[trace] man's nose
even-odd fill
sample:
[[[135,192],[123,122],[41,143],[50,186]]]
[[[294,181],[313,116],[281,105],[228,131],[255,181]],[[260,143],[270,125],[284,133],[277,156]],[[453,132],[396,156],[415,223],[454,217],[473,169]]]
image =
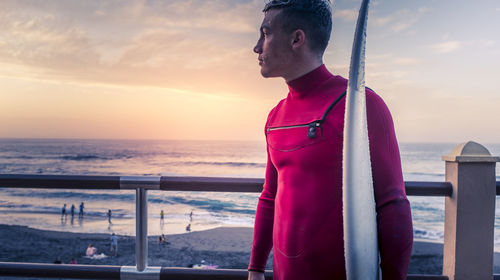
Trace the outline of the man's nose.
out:
[[[255,46],[254,45],[253,51],[258,54],[262,53],[262,47],[261,40],[259,40]]]

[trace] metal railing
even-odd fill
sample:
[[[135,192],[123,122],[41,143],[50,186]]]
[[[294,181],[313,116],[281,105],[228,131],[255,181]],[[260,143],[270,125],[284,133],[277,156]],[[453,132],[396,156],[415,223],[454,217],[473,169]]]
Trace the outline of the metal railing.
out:
[[[23,263],[8,263],[0,262],[0,271],[2,276],[29,277],[63,278],[82,279],[148,279],[146,278],[128,278],[121,273],[121,266],[91,265],[74,265]],[[212,270],[181,268],[161,268],[160,273],[151,279],[171,280],[246,280],[248,276],[248,271],[240,269],[220,269]],[[407,280],[447,280],[448,276],[436,275],[408,275]],[[272,271],[266,271],[265,276],[266,280],[272,280]],[[500,280],[500,275],[495,275],[494,280]]]
[[[60,175],[0,175],[0,188],[38,188],[73,189],[99,189],[103,190],[116,189],[135,189],[136,193],[136,267],[124,266],[79,265],[63,265],[28,263],[18,263],[0,262],[0,275],[6,276],[91,279],[175,279],[179,280],[188,279],[247,279],[247,271],[240,269],[228,269],[206,270],[183,268],[149,267],[147,263],[148,252],[147,241],[147,190],[176,191],[234,192],[252,192],[257,193],[262,191],[263,179],[245,178],[191,177],[176,177],[170,176],[156,177],[134,176],[82,176]],[[425,182],[407,181],[405,185],[407,194],[421,196],[449,196],[453,193],[451,184],[446,182]],[[409,275],[407,279],[415,280],[420,279],[448,279],[448,276],[430,275]],[[265,279],[272,279],[272,272],[268,271]],[[497,185],[497,194],[500,189],[500,181]]]
[[[409,275],[406,279],[413,280],[447,279],[452,280],[485,279],[500,279],[500,275],[493,275],[493,264],[495,205],[496,195],[500,195],[500,183],[495,180],[495,163],[500,161],[499,157],[492,156],[484,146],[471,141],[458,146],[448,155],[442,157],[446,164],[445,172],[446,182],[405,182],[407,195],[426,196],[445,196],[445,221],[443,257],[443,275]],[[264,180],[249,178],[179,177],[101,176],[28,175],[0,175],[0,188],[48,188],[71,189],[127,189],[136,191],[136,267],[122,266],[60,265],[29,263],[16,263],[0,262],[0,276],[9,276],[90,279],[174,279],[178,280],[209,279],[228,279],[243,280],[247,278],[247,271],[240,269],[201,270],[185,268],[149,267],[147,263],[147,190],[178,191],[234,192],[261,192]],[[266,279],[272,279],[272,271],[266,271]]]

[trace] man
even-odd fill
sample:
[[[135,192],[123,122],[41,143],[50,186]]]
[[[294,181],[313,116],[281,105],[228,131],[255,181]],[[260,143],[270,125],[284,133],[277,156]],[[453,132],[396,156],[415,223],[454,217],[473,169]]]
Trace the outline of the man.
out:
[[[79,207],[79,218],[83,218],[84,214],[84,202],[81,202],[80,206]]]
[[[111,239],[110,254],[116,257],[117,256],[118,244],[118,236],[113,233],[112,234]]]
[[[61,219],[62,219],[66,218],[67,214],[66,213],[66,204],[64,204],[61,210]]]
[[[111,224],[112,222],[111,221],[112,213],[111,209],[108,209],[107,215],[108,219],[108,223]]]
[[[97,248],[93,246],[93,244],[91,243],[86,250],[86,255],[87,257],[91,257],[95,255],[97,252]]]
[[[268,157],[264,187],[258,203],[249,271],[249,279],[264,279],[264,271],[271,248],[273,248],[273,279],[302,280],[345,279],[345,266],[343,240],[342,195],[342,155],[345,100],[342,96],[347,86],[347,79],[332,75],[323,64],[322,57],[328,43],[331,30],[331,16],[330,3],[323,0],[302,0],[276,1],[268,2],[264,9],[265,16],[260,29],[261,35],[254,49],[258,56],[262,77],[283,77],[289,88],[289,93],[269,114],[265,129]],[[398,146],[390,113],[383,101],[371,90],[366,91],[369,138],[377,216],[378,238],[383,279],[406,279],[413,239],[410,208],[405,192]],[[331,111],[326,109],[336,101]]]

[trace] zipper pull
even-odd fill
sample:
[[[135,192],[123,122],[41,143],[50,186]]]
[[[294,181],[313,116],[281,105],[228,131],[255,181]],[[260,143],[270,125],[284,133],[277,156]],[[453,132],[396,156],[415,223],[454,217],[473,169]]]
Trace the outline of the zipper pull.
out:
[[[308,125],[308,138],[315,138],[316,136],[316,127],[320,125],[318,122],[313,122]]]

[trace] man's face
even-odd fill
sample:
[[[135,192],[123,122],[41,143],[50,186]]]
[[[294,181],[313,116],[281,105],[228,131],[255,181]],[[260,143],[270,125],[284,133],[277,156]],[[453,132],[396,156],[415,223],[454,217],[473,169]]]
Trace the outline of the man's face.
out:
[[[258,54],[259,65],[261,66],[261,73],[263,77],[285,77],[290,69],[293,58],[293,54],[291,46],[291,36],[283,31],[281,25],[277,16],[280,11],[275,9],[273,9],[266,12],[260,30],[260,37],[253,51]]]

